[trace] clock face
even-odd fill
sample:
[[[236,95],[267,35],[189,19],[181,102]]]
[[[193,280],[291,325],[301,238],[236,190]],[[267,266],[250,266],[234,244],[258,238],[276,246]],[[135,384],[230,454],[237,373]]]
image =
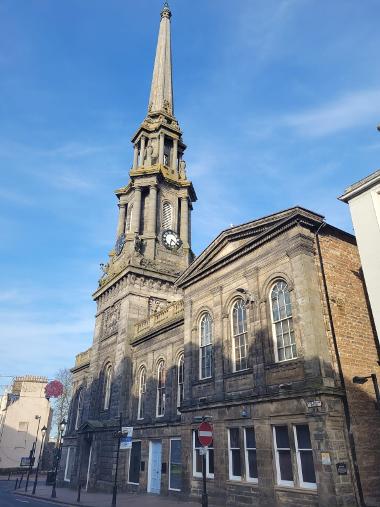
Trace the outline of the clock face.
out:
[[[178,235],[172,230],[168,229],[163,231],[162,236],[162,240],[165,247],[171,250],[178,250],[182,244],[182,242]]]
[[[125,242],[125,234],[123,233],[118,237],[115,245],[115,249],[116,255],[120,255],[123,249]]]

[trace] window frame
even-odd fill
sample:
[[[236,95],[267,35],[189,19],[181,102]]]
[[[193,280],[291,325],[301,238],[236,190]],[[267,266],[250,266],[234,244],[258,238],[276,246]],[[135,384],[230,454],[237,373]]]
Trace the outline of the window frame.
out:
[[[271,322],[274,354],[275,362],[278,363],[283,363],[289,361],[294,360],[298,358],[298,350],[295,329],[294,330],[293,307],[293,303],[291,300],[291,296],[288,283],[285,279],[277,278],[271,285],[269,293],[270,315],[270,320]],[[294,345],[296,350],[296,354],[294,357],[292,351],[292,357],[288,359],[286,358],[279,360],[279,353],[278,338],[276,328],[276,324],[281,323],[281,328],[283,322],[291,323],[291,327],[293,331],[294,341]],[[289,295],[291,315],[281,319],[275,321],[274,316],[274,311],[273,304],[272,295],[278,283],[285,283],[287,291]],[[283,348],[285,349],[285,345]]]
[[[272,430],[274,449],[275,458],[276,474],[276,482],[278,486],[295,487],[295,483],[294,478],[295,477],[293,463],[292,449],[291,445],[289,432],[289,428],[287,424],[277,424],[272,426],[273,432]],[[279,457],[279,450],[289,450],[292,470],[293,481],[283,480],[281,477],[281,473]],[[289,444],[289,448],[283,448],[277,446],[277,441],[276,428],[279,427],[285,427],[288,433]]]
[[[181,489],[173,488],[170,486],[171,482],[171,466],[172,462],[171,459],[172,441],[180,441],[181,443],[181,454],[182,452],[182,442],[180,437],[172,437],[174,438],[170,438],[169,451],[169,472],[168,489],[171,491],[175,491],[180,492],[183,490]],[[183,466],[182,461],[182,455],[181,457],[181,471]],[[182,482],[182,477],[181,480]]]
[[[145,403],[146,385],[146,370],[145,366],[142,366],[139,371],[138,394],[137,420],[143,420],[144,418]],[[142,384],[142,378],[144,374],[144,384]],[[142,388],[144,385],[144,391]]]
[[[296,456],[297,466],[297,477],[299,482],[299,486],[306,489],[315,490],[317,489],[317,479],[315,483],[307,482],[303,480],[303,472],[302,468],[301,455],[300,456],[301,451],[310,451],[312,454],[314,470],[315,477],[316,475],[315,463],[312,446],[309,448],[300,448],[298,442],[297,426],[307,426],[308,428],[310,439],[310,444],[311,446],[311,441],[310,428],[308,424],[302,423],[294,424],[293,425],[294,443]]]
[[[256,456],[256,464],[257,462],[257,447],[256,436],[255,427],[253,426],[247,426],[243,428],[244,440],[244,454],[245,460],[244,458],[245,466],[245,479],[247,482],[254,483],[258,484],[258,476],[256,477],[250,477],[249,472],[249,464],[248,451],[254,451]],[[246,433],[247,429],[252,429],[254,433],[255,437],[255,439],[256,447],[247,447],[247,442]]]
[[[64,475],[64,482],[68,482],[69,483],[71,482],[71,478],[67,476],[68,469],[69,467],[71,451],[74,450],[75,452],[75,447],[73,446],[68,446],[67,451],[65,466]]]
[[[165,413],[166,391],[166,375],[165,362],[162,358],[157,365],[157,377],[156,400],[156,418],[164,417]],[[160,379],[160,375],[162,369],[163,373],[163,383]],[[161,405],[162,409],[162,413],[159,413],[159,406]],[[162,404],[159,403],[162,395]]]
[[[199,379],[204,380],[209,379],[213,377],[213,320],[210,313],[207,311],[203,312],[199,319]],[[206,359],[208,350],[210,350],[210,376],[203,376],[202,371],[203,359]],[[207,318],[209,321],[209,332],[206,337],[203,333],[203,327],[202,322]],[[208,339],[210,343],[202,344],[204,338]],[[205,350],[205,357],[203,358],[203,350]],[[206,367],[205,370],[206,373]]]
[[[104,388],[103,397],[103,410],[107,412],[110,408],[111,397],[112,383],[112,364],[107,364],[104,370]]]
[[[231,447],[231,430],[236,430],[238,431],[238,435],[239,445],[241,445],[240,436],[240,427],[230,427],[226,429],[229,431],[227,432],[228,440],[228,452],[229,474],[229,480],[234,481],[241,482],[242,480],[243,475],[238,476],[234,475],[233,474],[233,461],[232,457],[233,453],[232,451],[236,451],[237,449],[239,452],[239,456],[241,473],[243,471],[241,455],[241,447]]]
[[[133,485],[139,486],[140,484],[140,482],[137,483],[129,481],[130,471],[131,460],[132,454],[132,446],[129,453],[129,459],[128,472],[127,483]],[[140,480],[141,464],[141,458],[142,444],[142,440],[133,440],[132,443],[140,443],[140,455],[139,474],[139,478]]]
[[[180,406],[184,399],[184,353],[180,353],[177,364],[177,414],[178,414],[182,413],[179,411]]]
[[[196,469],[196,451],[202,447],[203,446],[197,447],[195,447],[196,439],[196,435],[197,429],[193,429],[192,432],[192,467],[193,477],[198,478],[202,478],[202,472],[197,472]],[[206,478],[210,479],[214,479],[215,475],[215,467],[214,469],[214,473],[210,473],[209,470],[209,450],[210,448],[214,452],[213,442],[212,445],[208,447],[208,451],[206,454]],[[203,463],[203,458],[202,461]]]
[[[248,356],[249,358],[248,347],[248,315],[247,306],[245,303],[243,298],[239,297],[232,302],[230,313],[231,332],[232,344],[232,372],[237,373],[249,369]],[[245,322],[244,332],[235,334],[235,322],[234,318],[235,308],[238,303],[242,303],[244,309],[245,317],[244,324]],[[245,353],[246,367],[238,369],[236,368],[237,364],[236,357],[236,340],[241,338],[239,337],[244,336],[245,346]],[[237,324],[240,322],[236,320]],[[240,358],[240,362],[243,360]]]

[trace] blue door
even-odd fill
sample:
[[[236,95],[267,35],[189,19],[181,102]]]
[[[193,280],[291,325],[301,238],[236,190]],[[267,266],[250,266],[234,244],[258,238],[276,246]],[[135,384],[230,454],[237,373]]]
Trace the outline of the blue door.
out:
[[[162,446],[161,441],[151,441],[150,444],[149,469],[148,486],[148,492],[158,494],[160,494],[161,478],[161,448]]]

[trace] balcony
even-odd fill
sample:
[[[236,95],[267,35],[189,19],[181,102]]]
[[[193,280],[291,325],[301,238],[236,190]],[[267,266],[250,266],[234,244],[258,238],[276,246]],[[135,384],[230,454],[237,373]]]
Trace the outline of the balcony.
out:
[[[142,336],[150,333],[150,332],[167,324],[182,318],[184,313],[184,305],[183,300],[179,300],[167,306],[165,309],[153,314],[147,318],[143,320],[136,323],[134,327],[134,337],[132,341],[136,341]]]

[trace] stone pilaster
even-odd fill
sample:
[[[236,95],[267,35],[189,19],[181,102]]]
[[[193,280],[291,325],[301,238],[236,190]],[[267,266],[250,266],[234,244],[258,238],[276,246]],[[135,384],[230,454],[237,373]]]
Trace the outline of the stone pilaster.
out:
[[[133,165],[133,169],[136,169],[138,166],[138,146],[136,143],[134,146],[134,154]]]
[[[135,233],[139,233],[140,224],[141,208],[141,187],[135,187],[134,201],[132,219],[133,219],[132,228],[132,232]]]
[[[177,163],[178,157],[178,141],[177,139],[173,139],[173,146],[172,155],[171,166],[172,170],[177,171],[177,169],[178,161]]]
[[[187,196],[185,197],[181,197],[181,205],[180,228],[180,236],[182,241],[185,248],[189,248],[189,209],[188,198]]]
[[[127,204],[125,203],[119,203],[119,215],[117,231],[117,237],[124,233],[125,229],[125,224],[126,214]]]

